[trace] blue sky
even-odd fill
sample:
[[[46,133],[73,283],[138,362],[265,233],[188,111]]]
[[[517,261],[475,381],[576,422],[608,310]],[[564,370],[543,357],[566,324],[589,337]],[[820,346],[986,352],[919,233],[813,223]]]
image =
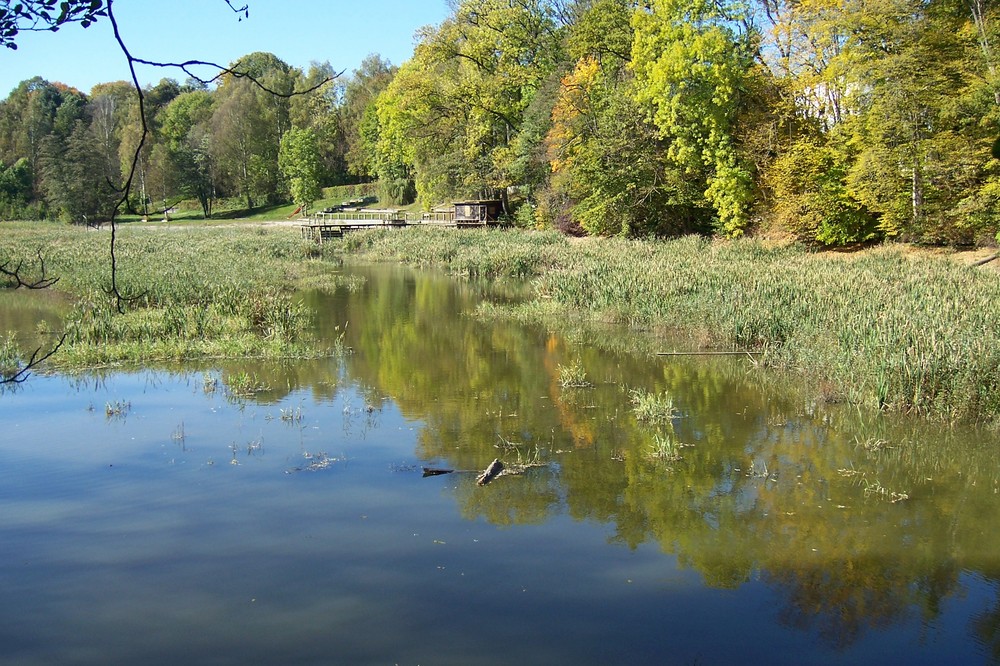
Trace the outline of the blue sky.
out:
[[[225,65],[254,50],[271,52],[292,66],[307,69],[310,61],[326,62],[349,75],[369,53],[378,53],[398,66],[412,55],[414,32],[422,26],[439,24],[449,13],[445,0],[233,0],[234,5],[250,4],[250,17],[239,21],[223,0],[117,0],[113,6],[123,39],[134,56],[156,61],[205,60]],[[104,19],[84,30],[78,25],[65,26],[56,33],[20,33],[17,50],[0,49],[0,99],[4,99],[19,82],[37,75],[54,82],[59,81],[88,93],[94,84],[129,78],[125,60],[115,42],[109,21]],[[187,76],[180,70],[139,69],[140,83],[154,83],[167,76],[182,82]]]

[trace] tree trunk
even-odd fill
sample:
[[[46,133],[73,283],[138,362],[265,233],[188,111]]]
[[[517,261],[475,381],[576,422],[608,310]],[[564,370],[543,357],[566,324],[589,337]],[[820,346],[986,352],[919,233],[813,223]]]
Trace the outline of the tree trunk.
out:
[[[984,0],[970,0],[971,13],[978,33],[980,48],[983,54],[986,65],[989,72],[992,85],[996,86],[996,65],[994,61],[992,47],[989,41],[988,32],[985,19]],[[1000,106],[1000,90],[994,89],[993,95],[996,106]]]

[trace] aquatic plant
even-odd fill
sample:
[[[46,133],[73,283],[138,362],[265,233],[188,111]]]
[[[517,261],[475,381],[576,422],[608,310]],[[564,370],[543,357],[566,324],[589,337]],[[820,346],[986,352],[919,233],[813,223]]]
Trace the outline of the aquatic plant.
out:
[[[864,486],[864,496],[867,498],[873,498],[880,499],[895,503],[909,499],[909,494],[905,492],[892,491],[885,487],[877,480],[872,481],[862,478],[862,482]]]
[[[114,419],[123,420],[130,413],[131,407],[130,401],[124,400],[108,401],[105,406],[105,417],[110,420]]]
[[[248,397],[270,389],[265,383],[263,383],[255,374],[244,372],[229,376],[226,381],[226,385],[229,395],[235,397]]]
[[[287,423],[301,423],[303,416],[302,406],[300,405],[294,408],[290,407],[286,409],[281,407],[280,411],[280,420]]]
[[[650,423],[670,423],[678,413],[674,406],[673,397],[665,393],[654,393],[634,388],[630,393],[630,398],[636,418],[640,421]]]
[[[0,242],[0,255],[17,261],[29,248],[44,255],[48,272],[61,277],[55,288],[72,294],[78,303],[68,318],[66,345],[49,363],[58,368],[92,367],[124,362],[135,363],[229,357],[271,358],[320,356],[332,350],[318,349],[308,337],[312,322],[309,310],[293,292],[299,282],[321,284],[325,289],[356,281],[331,278],[338,266],[310,258],[311,247],[293,229],[267,230],[259,228],[208,228],[162,231],[124,228],[120,232],[117,253],[119,290],[127,297],[125,311],[120,313],[117,301],[108,295],[109,265],[105,233],[63,226],[10,224]]]
[[[536,304],[555,304],[568,311],[586,312],[595,320],[619,322],[638,328],[689,333],[708,349],[755,351],[759,367],[794,372],[816,385],[818,393],[881,410],[921,414],[947,420],[1000,421],[1000,272],[965,265],[946,257],[910,252],[891,246],[852,255],[813,252],[797,245],[775,246],[760,240],[717,241],[696,237],[657,242],[620,239],[571,240],[553,233],[412,229],[403,234],[372,231],[353,234],[323,250],[337,257],[443,267],[462,277],[531,278]],[[485,309],[483,316],[552,317],[553,307],[530,304],[511,309]]]
[[[578,358],[568,365],[557,364],[557,371],[560,386],[567,388],[582,388],[592,386],[592,383],[588,381],[586,370]]]
[[[653,460],[663,462],[674,462],[681,459],[680,452],[680,447],[672,434],[666,433],[655,433],[653,436],[653,442],[646,456]]]

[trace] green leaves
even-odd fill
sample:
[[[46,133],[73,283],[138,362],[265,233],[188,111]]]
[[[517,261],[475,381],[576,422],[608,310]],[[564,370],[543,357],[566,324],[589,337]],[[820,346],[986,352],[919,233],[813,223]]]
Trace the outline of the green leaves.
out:
[[[306,208],[321,196],[319,178],[321,161],[315,133],[309,129],[291,128],[282,139],[279,155],[279,166],[284,176],[288,179],[292,196],[295,203]]]
[[[58,3],[58,11],[56,0],[35,0],[17,3],[12,7],[4,0],[0,13],[0,44],[12,50],[17,50],[16,38],[21,31],[49,31],[56,32],[64,24],[76,22],[86,29],[99,18],[107,15],[104,2],[100,0],[64,0]]]
[[[804,138],[792,146],[774,162],[770,175],[775,201],[774,213],[780,225],[796,234],[805,241],[827,245],[843,245],[866,242],[882,237],[877,218],[862,203],[848,185],[847,174],[853,160],[848,153],[835,147]]]
[[[456,0],[443,23],[420,30],[413,58],[397,69],[376,56],[365,61],[352,79],[288,101],[285,95],[336,76],[329,64],[304,74],[265,52],[242,58],[214,90],[202,89],[197,105],[160,112],[169,98],[154,104],[155,89],[146,92],[146,109],[153,132],[148,179],[158,198],[199,196],[208,215],[211,197],[243,197],[248,208],[282,199],[290,186],[297,201],[308,202],[313,178],[324,184],[378,178],[383,201],[433,206],[449,200],[505,193],[513,210],[525,203],[521,220],[582,233],[638,235],[712,232],[734,237],[770,223],[811,243],[846,244],[891,237],[934,243],[970,244],[1000,234],[1000,57],[1000,10],[985,0],[954,4],[935,0],[647,0]],[[0,160],[9,165],[25,156],[34,179],[30,204],[42,202],[41,146],[53,132],[65,140],[80,122],[96,127],[97,100],[65,94],[53,84],[29,83],[0,105]],[[107,12],[107,0],[0,0],[0,43],[13,49],[20,30],[52,30],[71,22],[87,26]],[[322,163],[317,174],[281,173],[279,144],[290,127],[312,130]],[[138,141],[121,141],[131,159]],[[248,8],[224,1],[242,17]],[[253,86],[245,73],[277,95]],[[285,155],[285,167],[302,160]]]
[[[414,173],[420,198],[431,205],[456,196],[471,196],[487,187],[499,188],[514,185],[511,171],[518,154],[512,147],[520,131],[525,114],[541,84],[556,64],[561,48],[549,4],[540,0],[512,3],[505,0],[465,0],[456,6],[453,15],[436,28],[426,29],[412,59],[404,64],[378,102],[379,150],[384,165],[401,158]]]
[[[704,166],[710,169],[705,196],[716,210],[721,231],[732,236],[741,235],[749,223],[748,209],[752,194],[753,173],[736,149],[733,134],[743,92],[748,86],[751,62],[745,43],[732,29],[733,19],[746,12],[738,3],[717,4],[702,1],[658,0],[651,3],[651,11],[634,13],[635,40],[632,51],[632,67],[637,79],[636,100],[648,110],[662,137],[670,142],[669,156],[677,164],[693,174]]]

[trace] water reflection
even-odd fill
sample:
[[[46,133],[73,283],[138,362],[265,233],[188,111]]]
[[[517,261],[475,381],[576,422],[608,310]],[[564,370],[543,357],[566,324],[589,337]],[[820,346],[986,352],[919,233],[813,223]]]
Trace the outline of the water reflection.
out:
[[[435,653],[397,648],[428,626],[396,617],[434,595],[441,603],[476,607],[477,619],[436,609],[432,616],[465,626],[475,620],[504,626],[524,589],[543,590],[523,619],[568,636],[576,623],[593,623],[594,637],[563,638],[555,647],[538,636],[502,656],[531,661],[544,653],[556,662],[607,663],[630,657],[660,662],[733,661],[733,654],[704,634],[707,624],[740,648],[738,661],[792,662],[801,649],[813,650],[811,661],[884,659],[881,642],[893,643],[892,659],[1000,659],[1000,563],[996,525],[1000,483],[995,434],[869,414],[796,390],[794,378],[764,375],[743,358],[658,357],[628,351],[627,332],[600,326],[566,331],[482,321],[473,315],[477,302],[496,285],[470,285],[396,268],[359,267],[367,282],[361,291],[303,295],[317,314],[317,334],[328,341],[342,334],[353,353],[342,359],[264,364],[243,362],[185,369],[181,375],[151,373],[122,390],[120,377],[79,379],[76,389],[101,414],[100,434],[139,437],[125,460],[139,466],[167,498],[172,482],[215,505],[241,526],[182,522],[207,540],[206,551],[243,561],[231,542],[253,538],[252,547],[316,567],[324,557],[357,572],[361,583],[337,582],[337,593],[389,618],[398,652],[368,652],[358,643],[351,654],[362,662],[405,655],[434,663],[460,662],[477,644]],[[495,458],[510,462],[533,460],[543,465],[481,488],[469,472],[421,480],[415,470],[423,464],[479,471]],[[202,471],[230,467],[253,477],[233,475],[217,497],[192,477],[166,476],[146,460],[150,448]],[[654,425],[636,420],[630,398],[634,390],[672,397],[675,412],[670,420]],[[327,536],[318,551],[300,539],[297,554],[279,544],[285,528]],[[482,602],[456,579],[479,570],[478,585],[500,584],[495,600]],[[669,649],[647,626],[650,617],[669,617],[681,631]],[[0,403],[0,417],[9,433],[29,395]],[[103,421],[104,403],[122,399],[134,405],[126,419]],[[579,363],[591,386],[564,387],[560,369]],[[266,387],[249,398],[226,388],[250,374]],[[415,583],[404,574],[410,558],[442,578]],[[610,626],[634,649],[598,647]],[[308,518],[332,505],[343,514],[324,528]],[[14,507],[24,508],[28,487],[14,483],[5,490]],[[676,458],[650,455],[666,437],[679,444]],[[618,619],[587,614],[579,602],[617,609]],[[7,463],[25,464],[24,441],[2,454]],[[196,540],[169,527],[164,548],[175,538],[192,547]],[[343,631],[376,640],[377,633],[347,622]],[[88,523],[105,510],[91,506],[74,518]],[[281,574],[283,585],[309,586],[302,576]],[[399,599],[372,598],[391,583]],[[153,423],[149,403],[134,396],[149,396],[162,415]],[[329,472],[344,486],[319,485]],[[73,447],[53,446],[66,456],[81,455]],[[281,477],[295,477],[297,486],[279,485]],[[325,604],[303,592],[318,610]],[[330,544],[351,541],[358,550]],[[499,298],[518,298],[516,288]]]
[[[996,567],[998,487],[994,434],[861,413],[790,389],[762,391],[762,379],[744,359],[654,358],[606,351],[597,336],[573,336],[587,341],[571,345],[561,333],[478,321],[472,316],[478,290],[437,278],[399,278],[390,271],[362,269],[369,279],[365,291],[314,300],[315,307],[350,322],[348,341],[357,353],[346,362],[351,375],[390,394],[403,413],[426,422],[419,435],[419,458],[459,468],[483,468],[493,457],[541,455],[549,467],[483,494],[468,478],[457,483],[453,494],[463,516],[500,525],[541,524],[564,511],[575,519],[612,524],[615,542],[634,548],[651,541],[699,574],[708,586],[731,589],[759,579],[781,592],[780,622],[813,632],[832,646],[844,649],[868,630],[880,631],[915,614],[925,623],[941,617],[945,600],[963,592],[962,573]],[[681,459],[664,465],[646,454],[659,428],[642,425],[630,414],[628,392],[635,388],[671,395],[679,414],[668,427],[683,445]],[[558,369],[575,361],[582,363],[594,388],[562,388]]]

